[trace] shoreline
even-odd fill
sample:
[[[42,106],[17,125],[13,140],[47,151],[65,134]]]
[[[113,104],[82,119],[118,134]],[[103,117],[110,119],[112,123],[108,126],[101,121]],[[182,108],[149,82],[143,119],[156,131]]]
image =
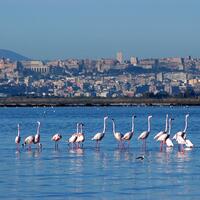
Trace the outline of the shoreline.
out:
[[[70,106],[199,106],[200,104],[200,99],[196,98],[169,98],[163,99],[131,98],[64,98],[52,97],[48,98],[36,97],[35,98],[31,97],[2,97],[4,98],[0,98],[0,107],[32,107],[36,106],[41,107],[46,106],[48,107],[53,106],[57,107]]]

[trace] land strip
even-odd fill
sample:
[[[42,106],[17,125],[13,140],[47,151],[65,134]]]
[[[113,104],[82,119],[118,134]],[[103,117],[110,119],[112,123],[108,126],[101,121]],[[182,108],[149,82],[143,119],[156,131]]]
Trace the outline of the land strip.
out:
[[[200,105],[200,99],[198,98],[172,98],[160,99],[138,98],[40,98],[20,97],[9,97],[5,98],[0,98],[0,106],[5,106],[12,107],[19,106],[23,107],[34,106],[129,106],[146,105],[150,105],[154,106],[161,105],[189,105],[187,106],[194,105],[192,106],[197,105],[196,106]]]

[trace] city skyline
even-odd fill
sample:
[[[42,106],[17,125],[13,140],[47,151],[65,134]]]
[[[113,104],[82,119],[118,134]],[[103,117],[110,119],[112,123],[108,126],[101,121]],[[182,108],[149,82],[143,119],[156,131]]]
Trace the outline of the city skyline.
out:
[[[61,0],[57,1],[51,0],[46,0],[42,1],[36,0],[25,1],[1,0],[2,11],[0,13],[0,21],[3,31],[0,32],[1,49],[9,49],[34,59],[60,59],[68,57],[79,58],[102,58],[115,57],[117,51],[122,51],[125,59],[132,57],[130,56],[145,57],[185,57],[189,55],[200,58],[198,36],[200,33],[200,27],[197,26],[200,15],[198,11],[200,4],[197,0],[188,1],[186,0],[175,0],[164,1],[156,0],[146,1],[128,0],[122,1],[118,0],[100,1],[85,0],[67,1]]]

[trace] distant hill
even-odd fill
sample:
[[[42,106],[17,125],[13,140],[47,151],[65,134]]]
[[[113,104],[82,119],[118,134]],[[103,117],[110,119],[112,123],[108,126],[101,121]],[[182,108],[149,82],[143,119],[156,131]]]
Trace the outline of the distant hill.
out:
[[[26,60],[30,60],[30,59],[24,56],[12,51],[8,50],[0,49],[0,60],[2,58],[6,58],[7,60],[7,58],[13,61],[19,61]]]

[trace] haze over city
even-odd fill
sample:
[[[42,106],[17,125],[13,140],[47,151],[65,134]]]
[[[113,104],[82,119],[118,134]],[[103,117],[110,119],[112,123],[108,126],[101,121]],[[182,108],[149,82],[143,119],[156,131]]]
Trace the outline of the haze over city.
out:
[[[198,25],[200,17],[199,7],[200,3],[198,0],[170,0],[166,1],[162,0],[103,0],[99,1],[89,0],[42,0],[22,0],[18,1],[10,0],[1,0],[0,24],[1,24],[0,40],[1,48],[13,50],[28,57],[38,59],[61,59],[73,57],[74,58],[103,58],[115,57],[117,51],[122,51],[125,57],[137,56],[142,58],[147,57],[184,57],[188,55],[199,57],[199,42],[200,28]]]

